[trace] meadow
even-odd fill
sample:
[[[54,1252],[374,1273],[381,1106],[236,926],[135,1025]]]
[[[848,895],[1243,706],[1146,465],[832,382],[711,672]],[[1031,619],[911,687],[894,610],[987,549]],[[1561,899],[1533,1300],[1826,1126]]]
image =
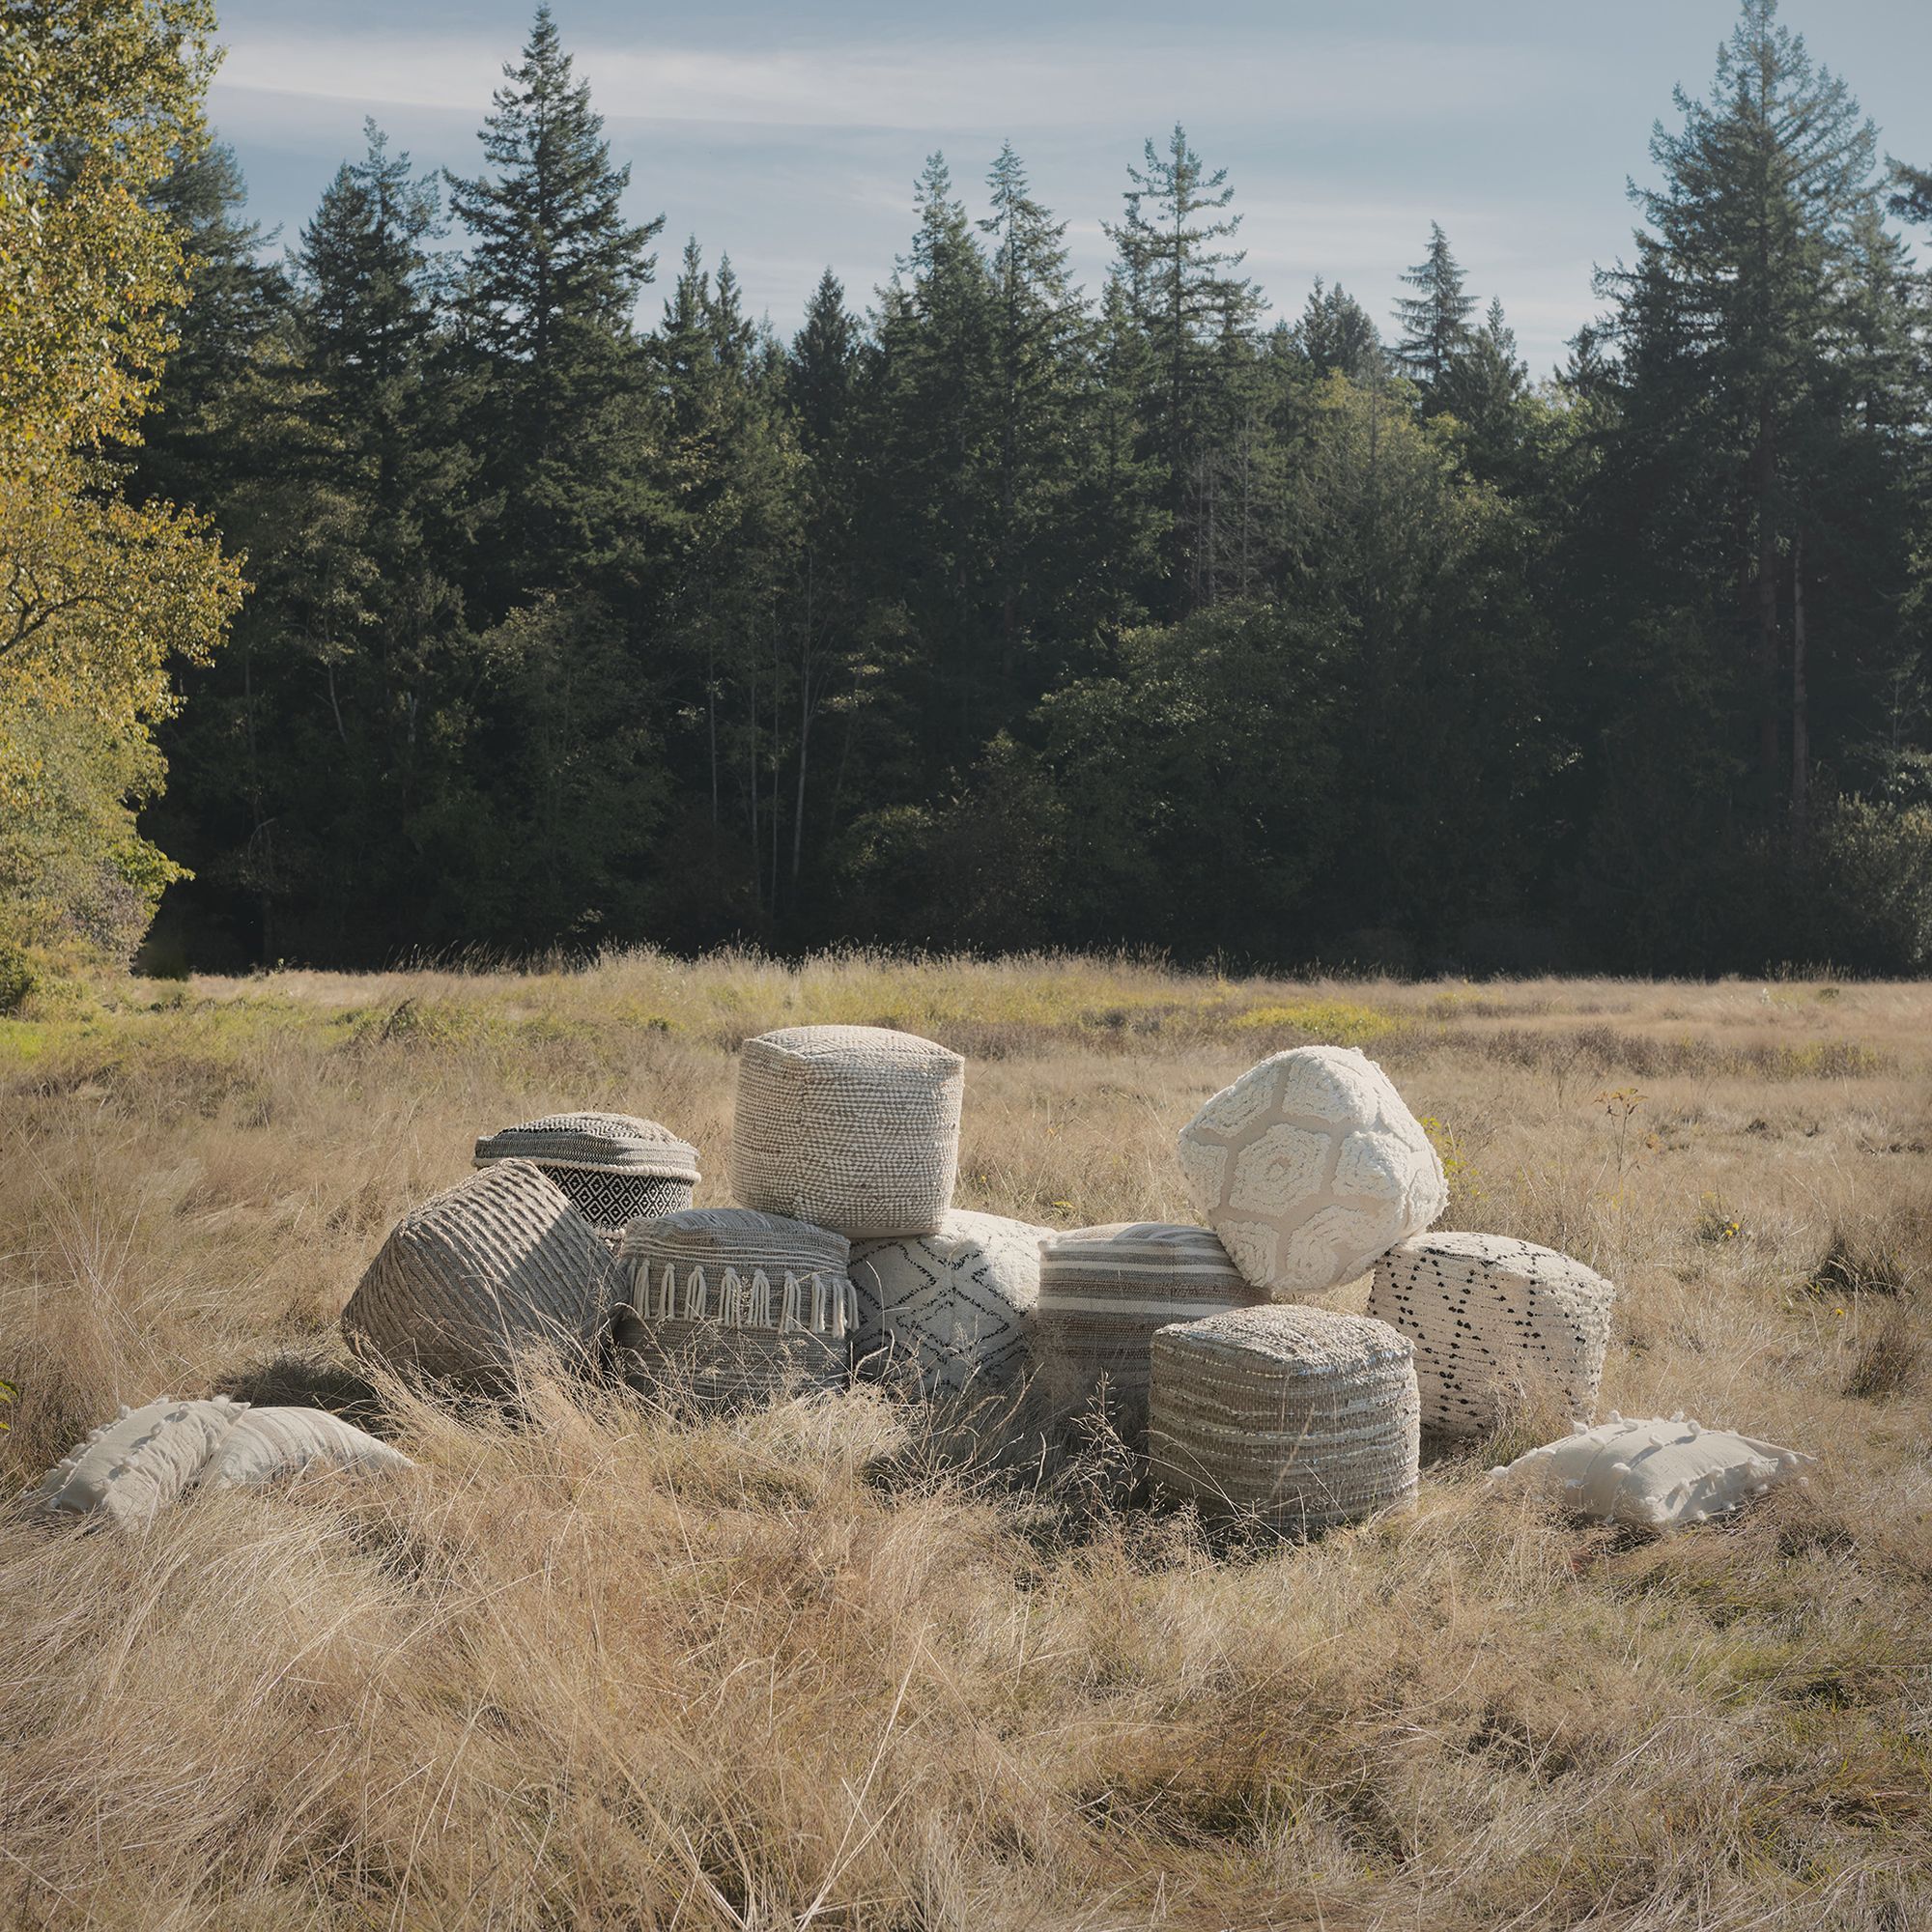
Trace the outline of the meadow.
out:
[[[1914,1932],[1932,1910],[1932,986],[1844,981],[1296,983],[1187,975],[1127,959],[683,961],[635,952],[581,970],[115,980],[43,988],[0,1032],[0,1376],[15,1385],[0,1473],[0,1922],[9,1926],[919,1928],[1803,1928]],[[1033,1480],[947,1459],[931,1418],[883,1393],[698,1422],[616,1384],[533,1382],[517,1408],[443,1403],[367,1378],[339,1344],[334,1317],[395,1217],[467,1170],[474,1134],[544,1110],[604,1106],[659,1118],[701,1149],[700,1204],[725,1200],[734,1047],[751,1032],[822,1019],[905,1026],[970,1056],[959,1204],[1060,1226],[1188,1215],[1172,1142],[1202,1099],[1267,1051],[1319,1039],[1363,1046],[1388,1068],[1446,1158],[1451,1226],[1516,1233],[1581,1257],[1621,1287],[1603,1409],[1694,1416],[1819,1454],[1818,1471],[1725,1521],[1663,1538],[1577,1524],[1486,1479],[1549,1423],[1514,1415],[1492,1442],[1427,1459],[1418,1505],[1302,1548],[1234,1541],[1144,1501],[1103,1454]],[[217,1392],[342,1407],[417,1459],[404,1477],[192,1498],[141,1538],[32,1519],[12,1497],[118,1402]]]

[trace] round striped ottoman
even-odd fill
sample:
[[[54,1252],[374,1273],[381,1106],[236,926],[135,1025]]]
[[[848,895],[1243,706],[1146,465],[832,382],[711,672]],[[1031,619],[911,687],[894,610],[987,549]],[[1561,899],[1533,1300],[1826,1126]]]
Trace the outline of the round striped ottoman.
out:
[[[696,1150],[656,1122],[619,1114],[586,1112],[548,1116],[507,1127],[476,1141],[473,1158],[478,1169],[508,1159],[527,1159],[539,1167],[568,1195],[593,1227],[614,1244],[625,1227],[639,1216],[657,1216],[690,1208],[699,1174]]]
[[[740,1408],[806,1391],[843,1389],[849,1378],[857,1308],[845,1237],[821,1228],[747,1208],[711,1208],[636,1221],[625,1232],[619,1262],[628,1278],[628,1303],[612,1328],[622,1369],[707,1407]]]
[[[1552,1250],[1517,1239],[1483,1234],[1433,1233],[1403,1242],[1376,1264],[1368,1312],[1398,1327],[1414,1345],[1424,1427],[1449,1437],[1481,1435],[1502,1419],[1507,1406],[1519,1402],[1549,1406],[1572,1421],[1588,1422],[1594,1417],[1609,1333],[1615,1288],[1582,1264]]]
[[[1245,1279],[1216,1236],[1204,1228],[1157,1223],[1105,1225],[1061,1235],[1042,1241],[1037,1322],[1037,1392],[1048,1412],[1047,1422],[1071,1423],[1105,1389],[1107,1416],[1124,1442],[1137,1450],[1145,1447],[1151,1344],[1155,1331],[1168,1324],[1263,1302],[1266,1295]]]
[[[1381,1321],[1307,1306],[1284,1305],[1233,1311],[1163,1328],[1152,1339],[1150,1434],[1156,1488],[1173,1498],[1193,1501],[1209,1517],[1253,1516],[1284,1535],[1302,1536],[1406,1501],[1417,1490],[1420,1400],[1408,1340]]]
[[[964,1063],[956,1053],[918,1036],[875,1027],[807,1025],[746,1039],[740,1052],[732,1160],[732,1192],[745,1207],[819,1225],[855,1238],[933,1233],[950,1206],[957,1170]]]

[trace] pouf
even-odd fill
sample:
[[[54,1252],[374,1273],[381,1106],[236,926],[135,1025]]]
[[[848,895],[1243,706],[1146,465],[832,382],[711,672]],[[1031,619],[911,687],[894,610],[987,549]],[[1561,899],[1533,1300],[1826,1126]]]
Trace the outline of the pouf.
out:
[[[1574,1420],[1587,1422],[1594,1416],[1610,1328],[1614,1287],[1583,1264],[1552,1250],[1516,1239],[1483,1234],[1433,1233],[1406,1240],[1377,1263],[1367,1311],[1400,1328],[1414,1344],[1424,1427],[1450,1436],[1479,1435],[1501,1420],[1505,1404],[1523,1395]]]
[[[1110,1395],[1110,1418],[1129,1448],[1145,1446],[1151,1338],[1162,1326],[1257,1303],[1265,1298],[1237,1269],[1217,1236],[1199,1227],[1141,1222],[1088,1228],[1042,1241],[1037,1324],[1037,1389],[1052,1417],[1067,1422],[1089,1405],[1104,1380]]]
[[[247,1406],[220,1396],[210,1400],[176,1401],[165,1397],[137,1407],[122,1406],[116,1419],[96,1429],[47,1474],[28,1499],[38,1506],[57,1512],[97,1513],[127,1530],[143,1528],[195,1482],[211,1456],[244,1413]]]
[[[935,1232],[951,1203],[957,1166],[964,1062],[949,1049],[914,1035],[869,1026],[811,1026],[786,1029],[747,1039],[740,1053],[732,1162],[733,1191],[743,1206],[826,1227],[855,1238]]]
[[[1006,1217],[950,1208],[936,1233],[865,1242],[854,1247],[851,1272],[860,1315],[854,1350],[861,1365],[887,1375],[902,1367],[917,1378],[923,1394],[1004,1392],[1025,1378],[1039,1292],[1041,1243],[1053,1231]]]
[[[587,1112],[549,1116],[514,1125],[476,1140],[474,1157],[477,1168],[513,1158],[529,1159],[561,1187],[598,1232],[614,1241],[636,1217],[661,1215],[690,1208],[699,1174],[696,1150],[657,1122],[627,1115]]]
[[[619,1291],[616,1258],[563,1191],[532,1163],[513,1158],[487,1166],[405,1214],[372,1262],[342,1314],[341,1328],[353,1347],[393,1367],[457,1379],[497,1380],[525,1350],[547,1347],[574,1365],[589,1360],[599,1345]]]
[[[1255,1515],[1277,1530],[1295,1536],[1355,1520],[1414,1496],[1418,1480],[1419,1401],[1409,1342],[1384,1321],[1315,1307],[1286,1305],[1236,1310],[1160,1329],[1151,1341],[1151,1436],[1153,1480],[1168,1496],[1196,1502],[1207,1516]]]
[[[615,1345],[651,1379],[668,1381],[707,1406],[739,1406],[804,1390],[843,1388],[848,1380],[858,1308],[849,1270],[849,1245],[842,1236],[800,1221],[745,1208],[712,1208],[635,1221],[626,1231],[620,1258],[629,1281],[627,1309],[614,1328]]]
[[[1803,1482],[1817,1458],[1765,1441],[1701,1426],[1679,1415],[1669,1419],[1635,1420],[1614,1415],[1608,1423],[1586,1429],[1578,1424],[1568,1438],[1537,1448],[1490,1474],[1493,1480],[1537,1485],[1573,1514],[1660,1530],[1719,1515],[1785,1481]]]
[[[1288,1050],[1260,1064],[1208,1102],[1179,1136],[1179,1157],[1193,1204],[1250,1281],[1280,1298],[1315,1295],[1355,1278],[1396,1243],[1427,1229],[1447,1204],[1442,1165],[1424,1131],[1381,1068],[1355,1049],[1317,1046]]]

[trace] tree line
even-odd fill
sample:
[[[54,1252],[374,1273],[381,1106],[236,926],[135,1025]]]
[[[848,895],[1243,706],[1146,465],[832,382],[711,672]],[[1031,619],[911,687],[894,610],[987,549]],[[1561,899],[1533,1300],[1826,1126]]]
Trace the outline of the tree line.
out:
[[[1074,285],[1065,233],[1009,145],[971,183],[934,155],[916,183],[909,247],[868,298],[825,275],[789,340],[748,314],[732,265],[625,214],[628,183],[547,8],[493,100],[474,176],[420,171],[373,126],[277,263],[252,224],[233,155],[187,139],[147,197],[178,249],[183,305],[141,428],[115,422],[90,488],[136,518],[204,517],[247,582],[220,650],[190,647],[120,742],[152,747],[88,779],[104,831],[80,866],[0,859],[0,903],[131,940],[168,884],[152,957],[369,965],[416,952],[753,942],[786,951],[850,940],[990,950],[1126,943],[1244,962],[1715,972],[1789,961],[1904,973],[1932,965],[1932,738],[1926,666],[1932,554],[1932,293],[1898,226],[1932,222],[1932,176],[1886,156],[1855,99],[1761,0],[1747,0],[1708,89],[1657,128],[1631,256],[1598,272],[1599,313],[1549,380],[1531,382],[1500,304],[1476,295],[1435,226],[1386,329],[1338,285],[1275,320],[1243,265],[1235,187],[1178,127],[1130,167],[1098,289]],[[34,159],[51,206],[73,160],[52,146]]]

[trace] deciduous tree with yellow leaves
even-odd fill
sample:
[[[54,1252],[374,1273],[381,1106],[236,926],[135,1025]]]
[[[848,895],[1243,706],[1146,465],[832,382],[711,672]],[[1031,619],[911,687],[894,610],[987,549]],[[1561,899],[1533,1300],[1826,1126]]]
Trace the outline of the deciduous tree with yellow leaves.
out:
[[[170,667],[206,661],[218,645],[242,593],[240,572],[199,515],[162,501],[134,506],[122,494],[122,468],[171,346],[171,320],[188,292],[177,233],[151,196],[172,167],[205,144],[202,102],[215,60],[211,0],[0,0],[0,939],[130,951],[175,867],[136,833],[133,808],[162,781],[150,727],[176,706]]]

